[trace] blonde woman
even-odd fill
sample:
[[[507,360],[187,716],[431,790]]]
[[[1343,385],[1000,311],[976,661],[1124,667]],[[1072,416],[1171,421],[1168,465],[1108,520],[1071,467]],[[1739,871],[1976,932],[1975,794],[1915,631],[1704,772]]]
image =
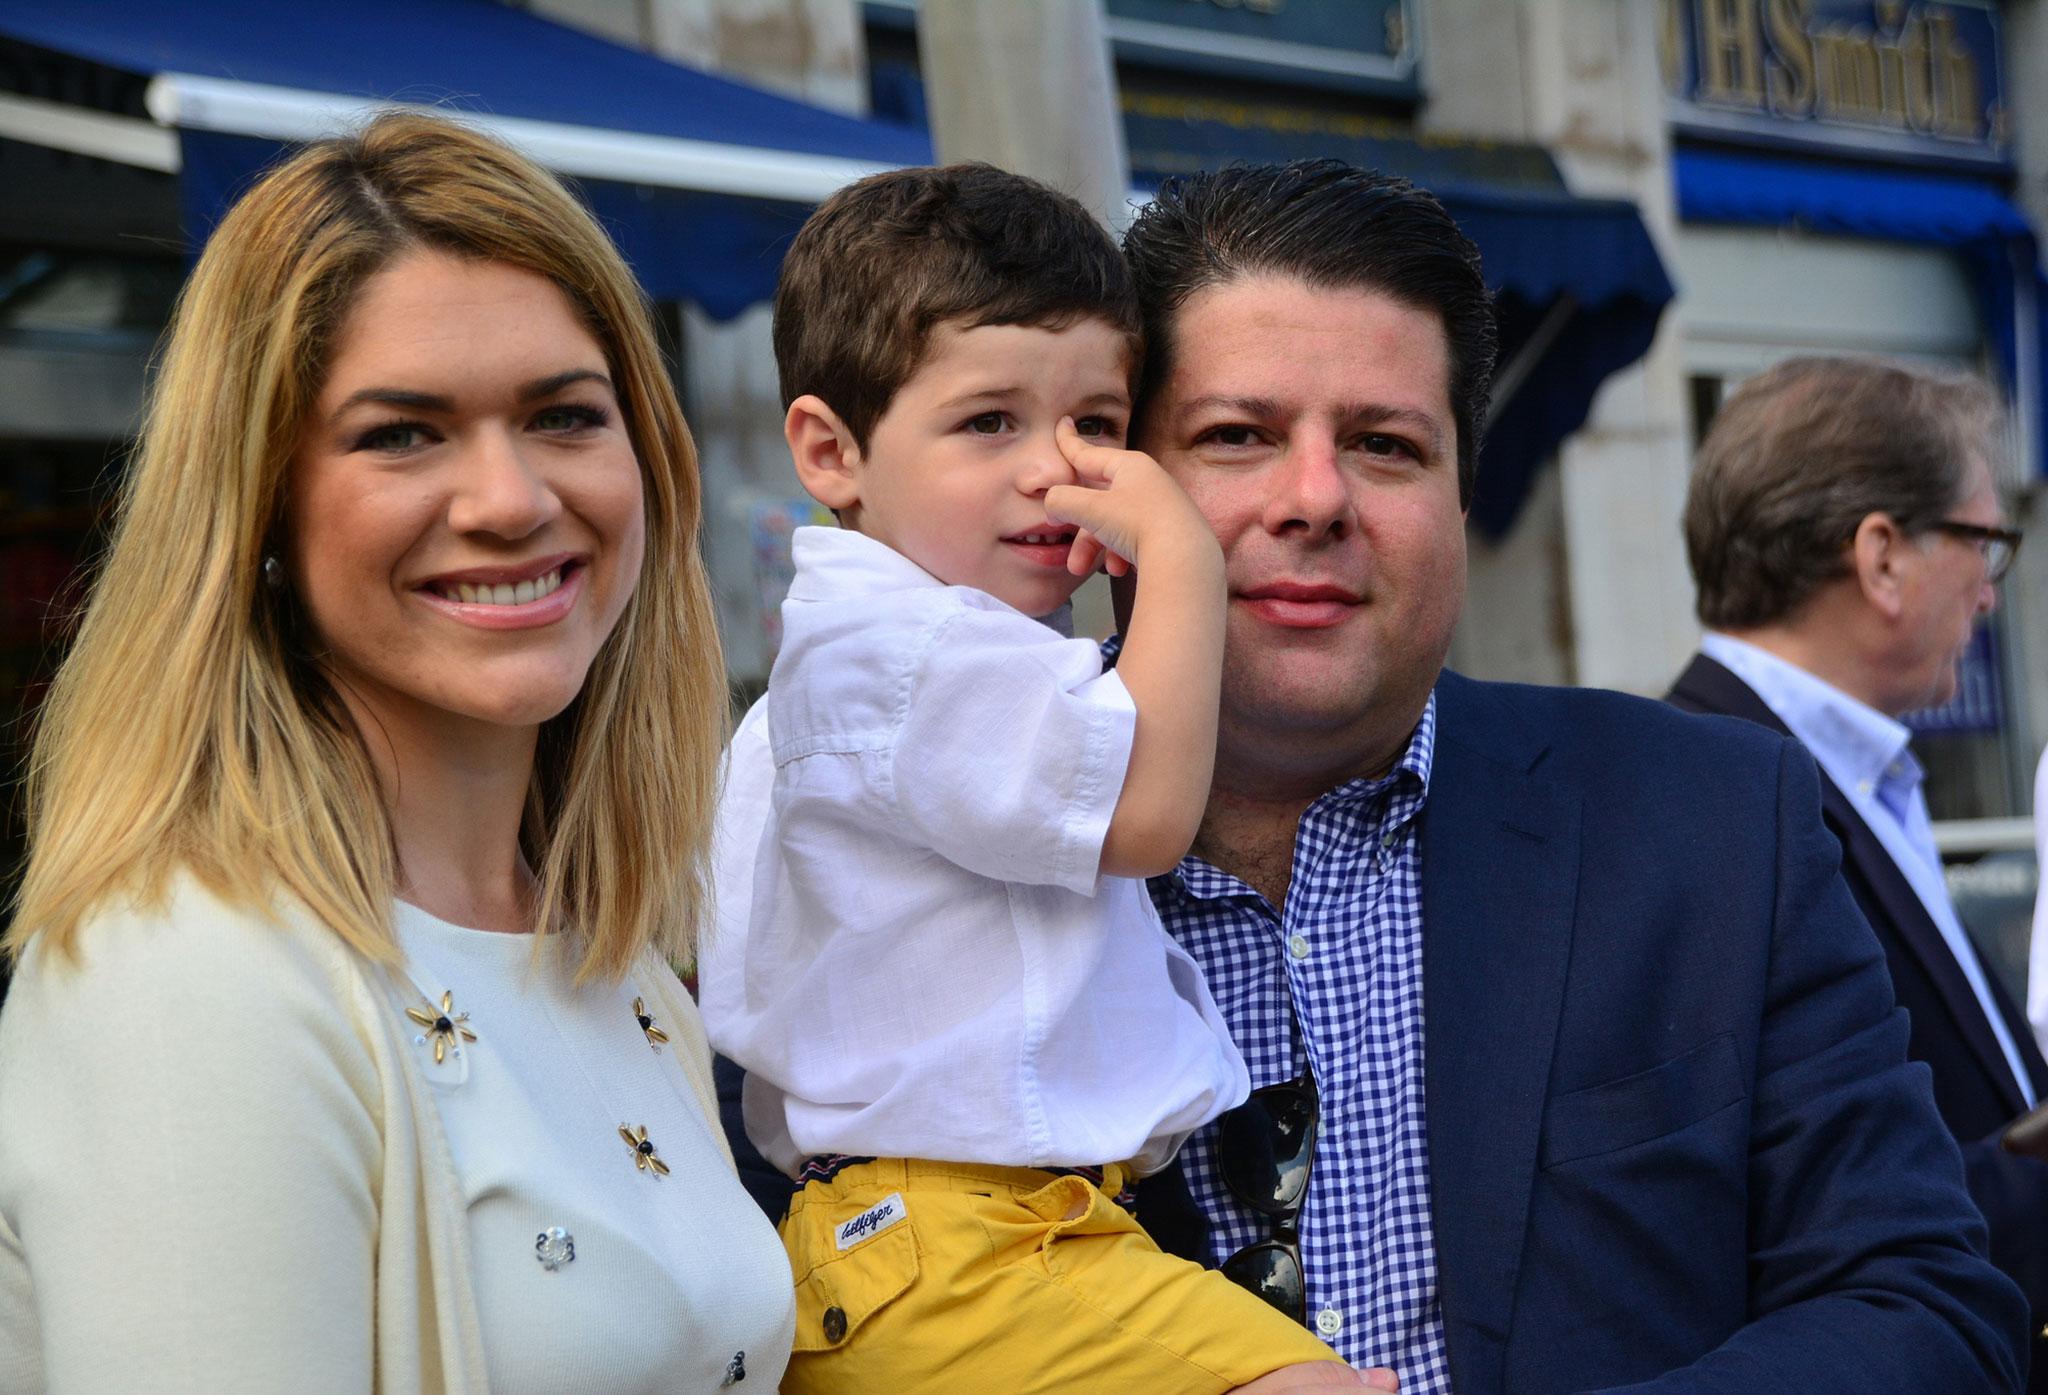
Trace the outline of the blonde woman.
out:
[[[694,455],[631,277],[595,223],[547,174],[489,140],[435,119],[389,115],[352,138],[307,147],[252,188],[211,239],[180,301],[109,555],[36,736],[30,865],[7,944],[19,968],[0,1028],[0,1389],[74,1391],[684,1391],[775,1388],[791,1339],[792,1291],[780,1244],[735,1178],[717,1126],[698,1015],[664,961],[690,951],[726,696],[695,534],[700,510]]]

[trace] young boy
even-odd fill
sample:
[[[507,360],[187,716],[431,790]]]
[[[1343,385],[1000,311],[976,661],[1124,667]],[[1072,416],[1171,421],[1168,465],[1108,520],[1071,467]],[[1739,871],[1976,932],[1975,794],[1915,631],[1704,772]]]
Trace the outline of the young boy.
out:
[[[715,1042],[748,1070],[747,1132],[768,1159],[804,1183],[783,1226],[800,1297],[788,1392],[1224,1391],[1289,1364],[1335,1359],[1323,1344],[1250,1292],[1157,1250],[1117,1200],[1124,1180],[1163,1166],[1191,1131],[1247,1098],[1247,1074],[1194,963],[1164,932],[1140,879],[1174,868],[1192,841],[1208,795],[1216,733],[1225,597],[1220,548],[1192,504],[1149,457],[1122,449],[1139,355],[1137,306],[1119,253],[1077,202],[984,165],[897,171],[853,184],[817,209],[787,254],[773,331],[797,476],[841,527],[798,529],[782,647],[768,690],[736,737],[719,818],[721,933],[705,950],[702,1003]],[[1105,674],[1095,644],[1059,634],[1069,596],[1098,562],[1137,581],[1119,665]]]

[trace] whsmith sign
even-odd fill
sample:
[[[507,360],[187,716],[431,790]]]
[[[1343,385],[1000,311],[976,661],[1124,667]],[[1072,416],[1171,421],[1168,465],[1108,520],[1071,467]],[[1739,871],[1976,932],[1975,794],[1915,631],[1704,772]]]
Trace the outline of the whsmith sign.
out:
[[[1702,135],[1772,144],[1819,146],[1850,152],[1953,164],[2003,165],[2009,159],[1998,14],[1989,2],[1909,3],[1905,0],[1662,0],[1660,51],[1673,126]]]

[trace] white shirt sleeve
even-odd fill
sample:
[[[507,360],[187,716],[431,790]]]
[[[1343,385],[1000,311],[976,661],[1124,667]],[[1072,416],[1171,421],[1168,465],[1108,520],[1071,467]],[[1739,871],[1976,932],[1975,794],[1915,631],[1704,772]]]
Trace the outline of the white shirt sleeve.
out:
[[[768,729],[768,701],[764,696],[750,708],[734,732],[722,762],[720,792],[713,825],[710,872],[713,912],[697,947],[698,1005],[713,1048],[729,1054],[732,1048],[724,1036],[743,1013],[745,993],[744,974],[757,857],[765,828],[771,820],[775,765]]]
[[[888,767],[889,791],[897,814],[918,839],[958,867],[1004,883],[1057,886],[1088,896],[1097,883],[1102,845],[1123,786],[1136,725],[1136,707],[1115,672],[1105,673],[1093,641],[1062,638],[1044,626],[1008,611],[966,610],[951,619],[928,650],[914,682]]]
[[[0,1033],[0,1269],[26,1270],[48,1392],[369,1392],[373,1383],[373,1294],[381,1150],[378,1086],[368,1054],[305,941],[225,913],[219,923],[140,916],[109,917],[88,929],[84,968],[33,954],[14,984]]]
[[[2027,986],[2027,1016],[2038,1043],[2048,1052],[2048,750],[2044,750],[2035,776],[2033,812],[2039,878],[2030,946]]]

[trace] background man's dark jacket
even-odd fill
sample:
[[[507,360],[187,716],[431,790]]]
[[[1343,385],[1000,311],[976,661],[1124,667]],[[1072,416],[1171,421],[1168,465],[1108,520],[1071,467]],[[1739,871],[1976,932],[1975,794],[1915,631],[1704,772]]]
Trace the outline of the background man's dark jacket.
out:
[[[2030,1304],[2033,1357],[2029,1391],[2048,1395],[2048,1343],[2039,1335],[2048,1318],[2048,1164],[2015,1157],[1998,1148],[1997,1136],[2027,1105],[1982,1008],[1941,934],[1903,873],[1842,791],[1822,773],[1822,816],[1842,846],[1844,878],[1882,946],[1898,1000],[1912,1019],[1907,1053],[1931,1069],[1935,1101],[1944,1121],[1961,1146],[1970,1191],[1990,1224],[1990,1256],[2024,1291]],[[1700,654],[1675,684],[1667,700],[1686,711],[1731,715],[1789,735],[1782,721],[1746,683],[1715,660]],[[1992,996],[2022,1057],[2038,1099],[2048,1100],[2048,1070],[2023,1014],[1994,976],[1989,978]]]

